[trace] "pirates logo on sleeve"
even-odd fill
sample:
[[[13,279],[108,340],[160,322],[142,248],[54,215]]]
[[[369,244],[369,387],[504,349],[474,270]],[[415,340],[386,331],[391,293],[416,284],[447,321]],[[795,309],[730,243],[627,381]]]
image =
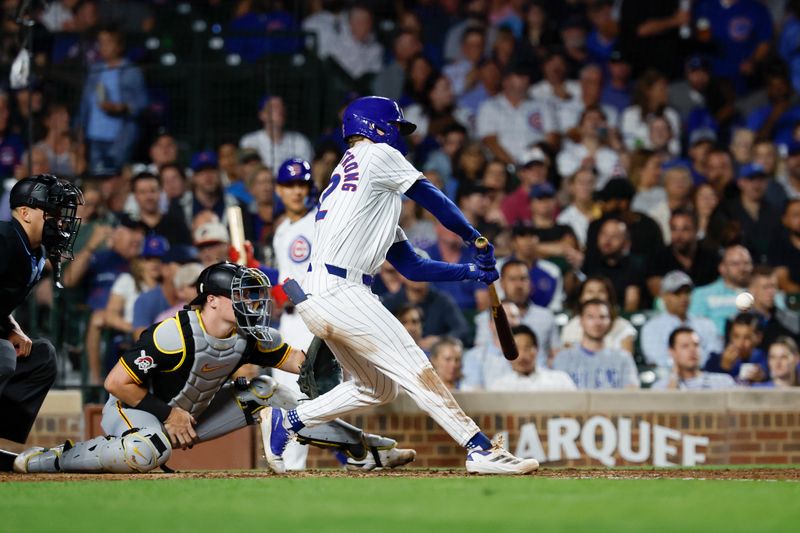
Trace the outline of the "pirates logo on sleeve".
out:
[[[146,374],[149,370],[157,366],[152,357],[148,355],[146,355],[144,350],[141,350],[140,355],[134,361],[139,370]]]
[[[305,236],[299,235],[291,242],[289,249],[289,255],[291,260],[296,263],[301,263],[305,261],[310,257],[311,249],[311,243]]]

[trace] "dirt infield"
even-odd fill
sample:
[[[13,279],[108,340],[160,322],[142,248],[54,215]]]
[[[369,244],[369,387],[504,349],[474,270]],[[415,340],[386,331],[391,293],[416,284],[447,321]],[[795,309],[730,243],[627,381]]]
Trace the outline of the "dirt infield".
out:
[[[544,468],[534,473],[531,477],[562,479],[693,479],[716,480],[777,480],[800,481],[800,469],[770,468],[723,468],[710,469],[654,468],[632,468],[618,469],[596,468]],[[152,480],[169,479],[245,479],[279,477],[269,472],[261,471],[192,471],[188,472],[137,474],[31,474],[27,475],[0,473],[0,483],[12,482],[81,481],[89,480],[94,481]],[[290,473],[280,477],[297,478],[327,477],[331,478],[354,477],[386,477],[433,478],[466,477],[470,476],[464,470],[414,469],[365,472],[348,472],[340,470],[314,470]]]

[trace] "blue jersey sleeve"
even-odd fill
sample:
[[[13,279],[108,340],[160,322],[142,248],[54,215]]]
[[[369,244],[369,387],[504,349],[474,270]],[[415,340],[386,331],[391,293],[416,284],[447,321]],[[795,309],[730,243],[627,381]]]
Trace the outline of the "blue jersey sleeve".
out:
[[[454,264],[426,259],[415,253],[409,241],[403,240],[392,245],[387,254],[387,259],[403,276],[412,281],[460,281],[466,279],[470,268],[469,264]]]
[[[448,229],[460,236],[466,242],[472,242],[481,235],[471,225],[453,202],[427,179],[419,179],[407,190],[405,194],[432,214]]]

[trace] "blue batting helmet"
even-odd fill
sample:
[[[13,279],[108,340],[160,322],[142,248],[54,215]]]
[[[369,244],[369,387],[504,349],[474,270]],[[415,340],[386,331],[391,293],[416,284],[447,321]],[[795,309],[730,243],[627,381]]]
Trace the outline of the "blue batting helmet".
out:
[[[386,143],[404,154],[408,151],[402,136],[412,134],[416,130],[416,125],[404,119],[402,111],[397,103],[392,99],[376,96],[367,96],[356,99],[348,105],[344,112],[342,130],[344,139],[354,135],[360,135],[376,143]]]
[[[276,179],[276,184],[286,184],[294,182],[298,182],[312,184],[311,166],[308,162],[300,158],[292,158],[283,162],[278,171]]]

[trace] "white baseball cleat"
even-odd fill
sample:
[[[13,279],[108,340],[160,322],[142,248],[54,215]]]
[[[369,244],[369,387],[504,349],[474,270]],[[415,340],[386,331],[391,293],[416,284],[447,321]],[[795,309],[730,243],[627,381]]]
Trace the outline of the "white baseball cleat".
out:
[[[361,460],[357,460],[349,458],[346,465],[347,469],[353,471],[368,471],[387,468],[391,469],[403,466],[413,461],[416,456],[416,451],[412,449],[400,449],[395,446],[388,449],[380,449],[372,447],[365,458]],[[376,460],[375,453],[378,456]]]
[[[259,412],[261,422],[260,426],[264,450],[267,462],[270,469],[276,473],[281,474],[286,472],[286,467],[283,458],[283,453],[292,435],[283,427],[284,412],[279,408],[268,407]]]
[[[515,475],[527,474],[539,468],[538,460],[532,459],[522,459],[518,458],[503,448],[503,439],[498,439],[493,444],[491,448],[487,450],[474,450],[469,452],[466,461],[466,470],[470,473],[482,474]]]

